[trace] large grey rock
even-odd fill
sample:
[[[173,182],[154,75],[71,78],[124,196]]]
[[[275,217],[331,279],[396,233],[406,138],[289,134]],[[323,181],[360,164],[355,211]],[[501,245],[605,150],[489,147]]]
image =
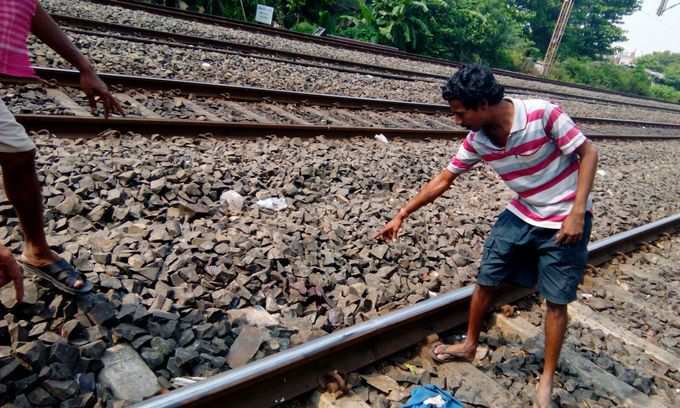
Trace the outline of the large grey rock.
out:
[[[110,389],[115,398],[130,401],[140,401],[157,393],[160,388],[156,376],[132,347],[126,344],[120,344],[107,349],[102,358],[104,367],[99,374],[99,382]]]
[[[270,327],[280,324],[279,318],[269,313],[261,307],[252,307],[248,308],[227,310],[227,314],[232,324],[243,324],[261,327]]]
[[[256,354],[267,335],[267,333],[264,329],[257,327],[250,326],[242,329],[242,330],[232,346],[227,357],[227,362],[231,368],[236,368],[245,365]]]

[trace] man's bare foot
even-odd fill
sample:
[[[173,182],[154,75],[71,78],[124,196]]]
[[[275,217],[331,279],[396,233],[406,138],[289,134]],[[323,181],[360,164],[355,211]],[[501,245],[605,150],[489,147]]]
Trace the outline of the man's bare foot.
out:
[[[535,401],[536,407],[541,408],[550,408],[552,401],[552,385],[553,380],[551,376],[549,379],[547,375],[542,375],[536,390],[536,397]]]
[[[43,250],[31,249],[27,245],[22,254],[22,260],[27,263],[34,266],[41,267],[57,262],[60,258],[57,254],[50,250]]]
[[[477,345],[464,342],[450,345],[440,343],[436,343],[432,349],[432,358],[436,361],[441,363],[451,361],[466,361],[470,362],[473,361],[476,353]]]

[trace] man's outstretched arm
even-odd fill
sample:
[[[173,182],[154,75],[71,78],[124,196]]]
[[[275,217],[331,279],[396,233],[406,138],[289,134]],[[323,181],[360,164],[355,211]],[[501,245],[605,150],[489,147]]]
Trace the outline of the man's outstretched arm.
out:
[[[32,21],[32,32],[43,42],[55,51],[80,71],[81,75],[80,83],[81,87],[87,96],[93,113],[95,113],[97,100],[101,100],[104,107],[104,113],[106,118],[113,112],[124,115],[122,108],[109,91],[107,87],[98,76],[89,60],[76,48],[70,40],[43,8],[38,3],[35,15]]]
[[[418,194],[414,197],[404,206],[400,209],[393,219],[374,235],[374,239],[382,238],[386,240],[394,240],[397,236],[402,223],[409,215],[425,205],[430,203],[447,191],[458,175],[446,169],[443,170],[423,187]]]

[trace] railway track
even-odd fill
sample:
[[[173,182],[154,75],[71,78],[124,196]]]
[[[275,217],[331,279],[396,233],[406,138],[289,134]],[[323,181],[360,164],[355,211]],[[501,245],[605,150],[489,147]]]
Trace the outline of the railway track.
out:
[[[393,68],[296,52],[207,38],[147,29],[132,26],[96,21],[61,15],[53,14],[53,18],[65,26],[68,31],[78,34],[93,36],[101,36],[129,41],[193,49],[265,59],[271,61],[289,63],[311,67],[328,68],[339,71],[406,81],[427,81],[440,83],[446,80],[449,76],[403,69]],[[651,108],[674,113],[680,112],[680,107],[675,107],[668,103],[660,104],[640,102],[638,98],[629,95],[633,100],[612,100],[610,96],[595,97],[566,91],[548,90],[538,87],[504,84],[507,92],[535,95],[551,98],[559,98],[604,104],[619,104],[641,108]],[[499,80],[503,81],[502,74],[499,73]],[[530,79],[535,82],[539,79]]]
[[[77,89],[76,72],[57,70],[40,70],[40,75],[58,82],[62,87],[54,87],[47,93],[70,115],[19,114],[18,119],[30,130],[47,129],[59,136],[86,137],[112,130],[145,134],[196,136],[200,135],[237,137],[279,135],[344,137],[382,133],[388,136],[409,138],[462,137],[466,132],[456,128],[450,120],[447,105],[412,103],[260,89],[117,75],[102,75],[133,113],[133,117],[108,120],[92,117],[79,106],[86,106]],[[471,288],[467,287],[440,295],[407,308],[349,328],[214,377],[205,382],[144,402],[139,406],[159,406],[210,405],[220,400],[235,406],[269,406],[292,398],[316,387],[319,378],[333,368],[347,373],[419,342],[428,334],[447,330],[464,322]],[[182,181],[188,173],[214,174],[208,161],[197,171],[191,164],[191,151],[185,156],[183,150],[173,150],[175,154],[157,152],[174,162],[158,162],[156,169],[137,172],[134,167],[143,165],[131,159],[117,159],[109,171],[102,170],[93,175],[90,187],[80,175],[71,176],[81,194],[89,188],[104,191],[103,196],[117,207],[113,215],[116,224],[128,216],[119,210],[129,206],[121,200],[127,195],[138,196],[135,192],[121,193],[116,184],[103,188],[101,183],[115,179],[130,186],[147,184],[158,195],[149,200],[149,190],[142,190],[138,197],[146,204],[159,207],[161,191],[172,201],[174,189],[160,184],[162,172],[175,166],[189,166],[168,175],[170,180],[178,180],[177,196],[183,201],[199,191],[198,185]],[[677,124],[584,117],[576,117],[580,125],[609,131],[588,131],[590,138],[618,138],[626,140],[677,139]],[[630,249],[640,242],[677,228],[680,216],[674,216],[632,232],[594,243],[591,247],[591,263],[598,264],[611,258],[614,253]],[[603,382],[606,391],[625,403],[650,406],[649,399],[630,387],[610,388]],[[167,214],[206,213],[205,200],[179,208],[169,208]],[[499,303],[525,299],[527,292],[511,291]],[[49,178],[62,184],[69,172],[71,157],[59,169],[62,176]],[[238,162],[239,158],[222,147],[217,153],[222,161]],[[135,264],[139,260],[127,261],[130,254],[115,254],[117,267],[123,263]],[[192,278],[189,273],[170,278],[178,287]],[[139,234],[140,224],[127,226],[129,234]],[[99,263],[108,264],[111,259],[97,253]],[[7,350],[1,350],[0,363],[5,364]],[[153,183],[135,181],[146,174]],[[61,219],[56,227],[63,230],[68,223]],[[81,216],[74,224],[86,229]],[[337,194],[346,203],[348,191]],[[120,337],[120,326],[115,326],[113,333]],[[659,130],[657,135],[650,135],[649,128]],[[300,174],[313,175],[306,167]],[[119,172],[121,177],[110,177],[111,173]],[[203,243],[191,242],[203,250]],[[148,307],[151,300],[148,295],[144,304]],[[606,375],[594,378],[612,380]],[[215,176],[221,183],[222,172]],[[155,287],[160,291],[165,283]]]
[[[138,404],[137,408],[204,406],[226,401],[231,405],[242,407],[269,407],[288,401],[318,386],[320,378],[334,370],[344,373],[350,373],[421,342],[433,333],[441,333],[461,325],[467,320],[467,308],[474,288],[470,286],[449,292],[357,325],[337,331],[299,346]],[[592,381],[592,385],[610,396],[613,401],[624,406],[672,406],[668,400],[649,397],[632,386],[623,382],[577,353],[567,350],[563,356],[564,362],[577,377],[577,381]],[[589,265],[600,265],[664,234],[676,232],[680,224],[680,213],[660,220],[589,244]],[[674,370],[677,380],[668,380],[676,389],[680,381],[677,363],[680,359],[680,348],[659,347],[644,339],[618,329],[616,324],[596,316],[577,301],[570,309],[570,316],[581,325],[597,329],[614,336],[626,344],[638,347],[639,351],[662,365],[667,370]],[[538,336],[538,329],[522,319],[508,319],[498,315],[499,323],[507,335],[514,335],[527,340]],[[529,295],[530,291],[510,288],[504,291],[497,305],[519,302]],[[456,363],[448,369],[476,374],[470,378],[480,379],[479,370],[470,365]],[[483,392],[491,392],[502,387],[497,385],[491,390],[482,383],[476,386]],[[621,292],[634,300],[638,295],[619,288],[611,290]],[[501,406],[504,401],[498,400],[490,406]],[[656,372],[659,377],[666,377],[663,373]],[[490,378],[481,375],[488,383]]]
[[[370,254],[366,265],[361,250],[379,251],[379,245],[362,240],[367,232],[356,229],[356,224],[371,227],[391,204],[388,197],[409,187],[442,164],[456,141],[393,142],[388,148],[371,140],[344,140],[275,138],[250,140],[157,137],[143,138],[131,134],[63,141],[42,133],[34,136],[39,149],[39,173],[46,179],[45,195],[51,242],[88,270],[88,278],[96,283],[95,310],[86,302],[76,304],[27,279],[25,287],[34,289],[26,308],[12,306],[3,290],[0,326],[0,375],[9,392],[1,397],[35,401],[71,399],[56,386],[73,385],[72,376],[63,380],[53,353],[66,347],[75,355],[78,373],[93,378],[101,392],[86,388],[76,397],[106,403],[112,401],[98,377],[101,367],[89,364],[95,349],[115,350],[127,344],[143,357],[164,389],[176,378],[190,375],[209,376],[227,369],[225,362],[245,328],[231,314],[256,305],[282,308],[272,314],[282,317],[281,326],[271,330],[274,340],[263,343],[256,359],[304,341],[309,329],[296,329],[311,312],[322,329],[329,332],[367,318],[365,314],[351,319],[350,308],[339,326],[330,308],[346,309],[335,295],[366,279],[367,292],[388,293],[392,284],[377,275],[381,266],[400,266],[393,250],[381,260]],[[654,214],[667,214],[673,198],[673,159],[666,154],[678,142],[604,142],[602,167],[607,172],[597,193],[614,223],[601,216],[597,234],[628,228],[630,219],[651,218],[635,210],[648,200],[655,205]],[[458,228],[425,216],[415,215],[409,236],[442,236],[462,251],[467,245],[474,250],[495,209],[486,206],[500,190],[486,180],[486,169],[478,169],[467,179],[490,187],[473,189],[461,179],[460,191],[441,199],[446,208],[474,208],[457,241]],[[310,265],[310,284],[322,286],[330,298],[327,309],[318,309],[316,286],[309,286],[308,300],[300,301],[298,279],[287,265]],[[19,248],[21,237],[13,233],[16,220],[4,201],[0,213],[0,234],[10,248]],[[256,208],[255,199],[282,194],[294,208],[273,213]],[[400,295],[405,286],[386,300],[375,300],[371,317],[403,305],[417,303]],[[226,211],[220,193],[237,188],[248,200],[241,213]],[[50,351],[50,359],[41,364],[39,353],[30,371],[17,361],[13,346],[26,358],[41,345]],[[664,179],[662,184],[626,171],[628,152],[645,164],[646,173]],[[457,286],[458,279],[468,282],[467,267],[441,276],[441,292]],[[354,266],[348,281],[331,285],[315,282],[343,273],[345,265]],[[392,276],[416,281],[421,289],[429,284],[418,274],[401,275],[401,270]],[[58,305],[41,322],[30,318],[48,305]],[[151,357],[171,340],[177,345],[159,360]],[[423,246],[418,241],[404,244],[412,249],[402,255],[412,257]],[[639,197],[631,200],[623,186],[629,184],[640,189]],[[286,246],[278,253],[268,243],[270,234],[278,246],[282,236]],[[418,253],[414,270],[433,264]],[[441,260],[434,264],[430,271],[444,271],[446,264]],[[67,197],[75,197],[83,208],[69,207]],[[50,382],[36,375],[50,366]],[[311,256],[306,251],[313,245],[325,245]],[[297,252],[294,239],[303,240],[303,253]],[[199,357],[188,355],[195,345],[201,349]],[[60,336],[68,340],[68,346],[53,343]],[[230,314],[228,320],[215,317],[219,311]],[[130,314],[130,301],[140,313]],[[273,305],[264,296],[273,297],[279,306]],[[75,321],[80,330],[69,331]],[[107,308],[114,316],[99,313]],[[231,289],[240,291],[230,298]],[[282,319],[295,312],[290,321]]]
[[[146,4],[142,2],[133,0],[88,0],[94,3],[120,7],[187,20],[222,26],[257,33],[261,33],[316,44],[321,44],[360,51],[373,54],[377,54],[419,62],[425,62],[454,68],[459,67],[461,63],[437,58],[420,56],[397,50],[393,48],[374,44],[364,43],[338,37],[321,37],[275,28],[253,23],[247,23],[170,8]],[[495,68],[494,72],[499,75],[525,80],[574,88],[601,93],[621,96],[671,105],[670,103],[653,98],[629,94],[606,89],[548,79],[527,74]]]
[[[68,115],[43,114],[51,108],[42,102],[40,112],[18,114],[17,119],[30,130],[49,129],[57,134],[78,137],[95,134],[108,130],[131,131],[144,134],[165,133],[190,136],[205,133],[217,136],[259,136],[276,134],[291,136],[312,136],[323,135],[340,137],[383,134],[389,137],[463,137],[467,132],[452,121],[448,105],[417,103],[286,91],[195,82],[110,74],[101,75],[116,91],[117,97],[126,104],[131,117],[105,120],[93,116],[83,108],[87,104],[77,89],[78,75],[76,71],[38,68],[38,74],[53,84],[59,84],[67,88],[49,87],[43,96]],[[680,124],[575,116],[574,120],[594,139],[601,138],[673,139],[679,137]],[[26,85],[26,81],[4,81],[8,85]]]

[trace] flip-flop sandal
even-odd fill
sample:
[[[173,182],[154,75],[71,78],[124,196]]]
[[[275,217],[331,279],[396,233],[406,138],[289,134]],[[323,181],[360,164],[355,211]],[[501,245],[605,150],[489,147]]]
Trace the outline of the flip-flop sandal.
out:
[[[57,261],[48,265],[40,267],[28,264],[24,261],[21,262],[24,270],[32,273],[48,281],[57,289],[68,294],[75,295],[85,294],[91,291],[93,286],[91,282],[87,281],[84,275],[69,263],[62,258]],[[85,284],[80,288],[72,287],[79,278]]]
[[[469,362],[473,361],[466,356],[462,353],[457,353],[443,352],[437,353],[436,349],[441,346],[444,346],[444,344],[440,342],[435,342],[432,346],[430,353],[433,360],[439,363],[456,362]],[[437,356],[445,356],[443,358]]]

